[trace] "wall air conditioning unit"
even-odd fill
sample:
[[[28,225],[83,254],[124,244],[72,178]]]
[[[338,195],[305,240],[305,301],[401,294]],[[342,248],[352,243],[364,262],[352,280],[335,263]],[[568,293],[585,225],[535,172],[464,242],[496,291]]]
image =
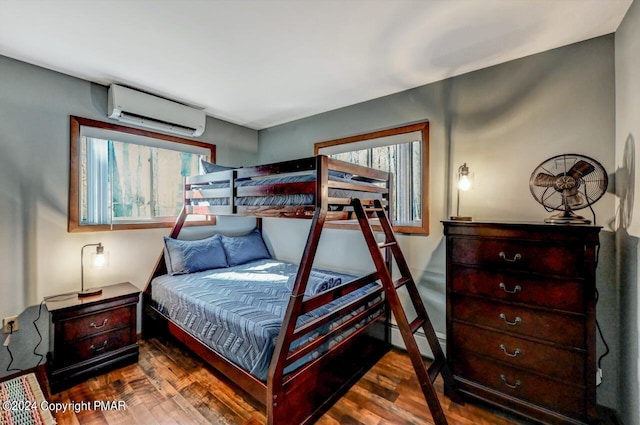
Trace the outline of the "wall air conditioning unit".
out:
[[[165,132],[177,134],[182,136],[195,137],[202,135],[205,129],[206,115],[204,111],[156,96],[133,90],[123,86],[112,84],[108,91],[108,117],[116,119],[122,122]]]

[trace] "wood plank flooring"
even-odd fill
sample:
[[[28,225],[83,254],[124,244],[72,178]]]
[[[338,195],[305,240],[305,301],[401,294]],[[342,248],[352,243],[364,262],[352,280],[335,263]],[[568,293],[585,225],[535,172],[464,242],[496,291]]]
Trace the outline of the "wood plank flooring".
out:
[[[142,424],[146,425],[193,424],[248,425],[265,424],[265,409],[256,401],[187,350],[173,342],[160,339],[153,339],[140,342],[140,359],[138,363],[91,379],[66,391],[50,396],[51,403],[88,402],[92,408],[56,413],[55,417],[59,425],[75,424],[90,425]],[[413,425],[433,423],[407,355],[399,350],[392,350],[373,368],[316,423],[320,425],[352,424],[357,425]],[[435,382],[449,425],[490,425],[527,424],[527,422],[468,403],[463,406],[452,403],[442,395],[442,382],[440,378]],[[93,409],[93,401],[111,402],[124,401],[127,409]]]

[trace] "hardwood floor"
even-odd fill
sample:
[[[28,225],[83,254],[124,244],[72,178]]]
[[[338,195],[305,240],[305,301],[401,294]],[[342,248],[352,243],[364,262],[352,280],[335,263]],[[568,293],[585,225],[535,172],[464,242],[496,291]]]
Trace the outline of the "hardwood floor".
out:
[[[75,424],[90,425],[99,424],[122,425],[197,424],[252,425],[265,423],[264,407],[185,349],[170,341],[152,339],[140,342],[140,359],[138,363],[91,379],[66,391],[50,396],[50,401],[54,403],[88,402],[89,408],[76,404],[77,411],[56,412],[55,417],[59,425]],[[433,424],[432,420],[407,355],[400,350],[392,350],[318,421],[318,425],[352,424],[356,425]],[[442,395],[442,383],[440,378],[435,382],[449,425],[493,425],[526,424],[526,422],[467,403],[464,407],[453,403]],[[116,402],[111,409],[94,408],[94,402]],[[127,408],[117,409],[119,400],[125,403]]]

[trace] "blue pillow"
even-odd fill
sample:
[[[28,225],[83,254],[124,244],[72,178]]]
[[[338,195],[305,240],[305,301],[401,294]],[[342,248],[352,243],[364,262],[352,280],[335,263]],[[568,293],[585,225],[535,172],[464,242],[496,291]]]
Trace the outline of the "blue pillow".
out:
[[[206,161],[202,159],[201,158],[201,163],[204,171],[206,172],[204,173],[211,173],[221,171],[234,169],[234,167],[223,166]]]
[[[165,249],[165,259],[168,273],[172,275],[183,274],[224,267],[228,267],[225,252],[222,244],[220,235],[217,234],[209,238],[198,240],[181,240],[164,237]]]
[[[229,266],[234,266],[261,259],[270,259],[272,258],[259,231],[255,229],[250,233],[243,236],[237,236],[235,237],[222,235],[221,239]]]

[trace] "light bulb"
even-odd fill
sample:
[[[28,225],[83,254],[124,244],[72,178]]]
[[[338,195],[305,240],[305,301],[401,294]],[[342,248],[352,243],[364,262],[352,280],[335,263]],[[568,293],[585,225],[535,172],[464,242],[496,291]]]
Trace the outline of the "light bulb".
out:
[[[468,176],[469,175],[462,175],[459,180],[458,184],[458,188],[463,191],[468,191],[471,187],[471,182]]]
[[[93,263],[94,267],[102,267],[105,265],[105,261],[106,262],[104,253],[99,253],[94,255]]]

